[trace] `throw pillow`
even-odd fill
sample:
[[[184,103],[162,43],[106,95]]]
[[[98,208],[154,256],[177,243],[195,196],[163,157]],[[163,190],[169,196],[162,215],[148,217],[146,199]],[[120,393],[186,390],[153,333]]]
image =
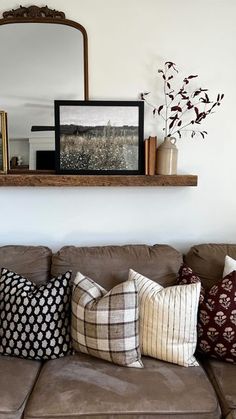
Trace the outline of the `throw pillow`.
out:
[[[136,282],[139,296],[140,328],[140,343],[141,353],[162,360],[184,366],[197,366],[198,364],[194,356],[197,342],[197,315],[200,291],[200,283],[180,286],[175,286],[164,288],[157,283],[130,269],[129,274],[129,280]]]
[[[0,285],[0,354],[40,360],[46,360],[61,357],[70,353],[70,287],[69,283],[71,275],[69,271],[39,286],[36,285],[22,276],[3,268],[1,272]]]
[[[225,262],[223,274],[223,278],[229,274],[233,271],[236,270],[236,260],[227,255],[226,254],[225,261]]]
[[[202,297],[200,301],[198,318],[198,339],[197,350],[203,354],[212,357],[217,358],[224,361],[236,363],[236,272],[231,271],[232,266],[231,264],[230,273],[215,285],[207,292],[202,293]],[[200,282],[200,278],[196,276],[190,268],[185,265],[180,268],[178,280],[178,284],[185,283],[191,283],[196,280],[197,277]],[[229,269],[229,263],[226,268]]]
[[[183,263],[180,268],[178,274],[177,280],[177,284],[182,285],[197,283],[201,283],[201,279],[195,274],[191,268],[184,263]],[[201,286],[200,296],[199,301],[200,305],[204,300],[205,294],[205,291],[203,287]]]
[[[204,301],[200,306],[199,319],[199,325],[198,330],[199,334],[198,341],[198,348],[203,354],[229,362],[236,363],[236,271],[233,271],[215,285],[206,293]]]
[[[127,281],[116,286],[112,290],[108,292],[98,284],[91,279],[78,272],[73,284],[72,299],[72,343],[75,350],[112,362],[116,364],[131,367],[142,367],[141,357],[139,347],[138,322],[138,301],[136,285],[134,281]]]

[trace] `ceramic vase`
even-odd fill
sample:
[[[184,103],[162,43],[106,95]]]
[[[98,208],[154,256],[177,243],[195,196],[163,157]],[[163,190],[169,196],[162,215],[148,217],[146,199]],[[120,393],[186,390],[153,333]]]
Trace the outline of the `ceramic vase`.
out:
[[[161,145],[158,147],[157,152],[157,165],[156,170],[157,174],[166,175],[172,175],[177,174],[177,168],[178,150],[175,144],[176,142],[176,138],[172,137],[166,137]]]

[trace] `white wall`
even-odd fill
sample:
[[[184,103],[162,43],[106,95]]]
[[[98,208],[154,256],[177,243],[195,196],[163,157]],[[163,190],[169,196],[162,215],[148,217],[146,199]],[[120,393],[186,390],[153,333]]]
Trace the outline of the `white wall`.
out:
[[[235,20],[236,12],[236,0],[167,0],[66,0],[49,0],[48,6],[65,11],[68,18],[79,21],[87,29],[89,41],[89,79],[91,99],[137,99],[139,92],[157,88],[157,69],[166,60],[174,60],[182,70],[184,76],[193,73],[199,75],[202,87],[208,87],[212,97],[219,92],[225,92],[224,104],[206,121],[204,128],[210,133],[206,139],[182,139],[178,141],[179,155],[179,172],[199,174],[199,186],[195,188],[72,188],[63,189],[5,188],[0,189],[0,243],[45,244],[51,246],[54,250],[65,244],[92,245],[96,244],[149,243],[169,243],[182,250],[195,243],[204,242],[236,242],[236,196],[235,192],[236,180],[235,166],[236,140],[234,131],[236,86],[235,82],[236,52],[235,46],[236,32]],[[145,135],[160,131],[147,109]],[[1,11],[19,6],[14,0],[1,0]],[[29,5],[29,1],[21,0],[21,5]],[[41,2],[34,1],[37,5],[45,5]]]

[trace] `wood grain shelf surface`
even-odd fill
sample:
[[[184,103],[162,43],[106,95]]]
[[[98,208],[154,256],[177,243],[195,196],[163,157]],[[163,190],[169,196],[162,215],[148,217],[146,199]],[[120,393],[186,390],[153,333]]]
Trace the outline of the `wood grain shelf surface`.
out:
[[[10,174],[8,175],[0,175],[0,187],[92,187],[142,187],[188,186],[197,186],[198,178],[196,175],[157,175],[153,176],[143,175],[131,175],[133,176],[119,175],[66,175],[44,174]]]

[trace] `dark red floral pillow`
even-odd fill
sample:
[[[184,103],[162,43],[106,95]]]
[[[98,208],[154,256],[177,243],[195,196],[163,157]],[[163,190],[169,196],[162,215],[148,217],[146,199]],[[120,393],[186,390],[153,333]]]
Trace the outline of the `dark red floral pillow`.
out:
[[[215,285],[207,292],[202,288],[199,305],[198,336],[197,350],[205,355],[229,362],[236,363],[236,271],[233,271]],[[200,281],[200,278],[194,274],[191,268],[184,264],[183,264],[179,271],[179,276],[177,279],[178,284],[186,284]]]
[[[199,314],[198,333],[198,350],[207,355],[229,362],[236,363],[236,271],[233,271],[219,282],[218,284],[213,286],[205,295],[205,298],[203,302],[200,306]]]
[[[191,268],[184,263],[183,263],[180,268],[178,273],[177,282],[178,285],[183,285],[190,284],[194,283],[201,282],[201,279],[195,274],[194,273]],[[203,287],[201,285],[201,289],[199,303],[201,304],[204,300],[205,295],[205,291]]]

